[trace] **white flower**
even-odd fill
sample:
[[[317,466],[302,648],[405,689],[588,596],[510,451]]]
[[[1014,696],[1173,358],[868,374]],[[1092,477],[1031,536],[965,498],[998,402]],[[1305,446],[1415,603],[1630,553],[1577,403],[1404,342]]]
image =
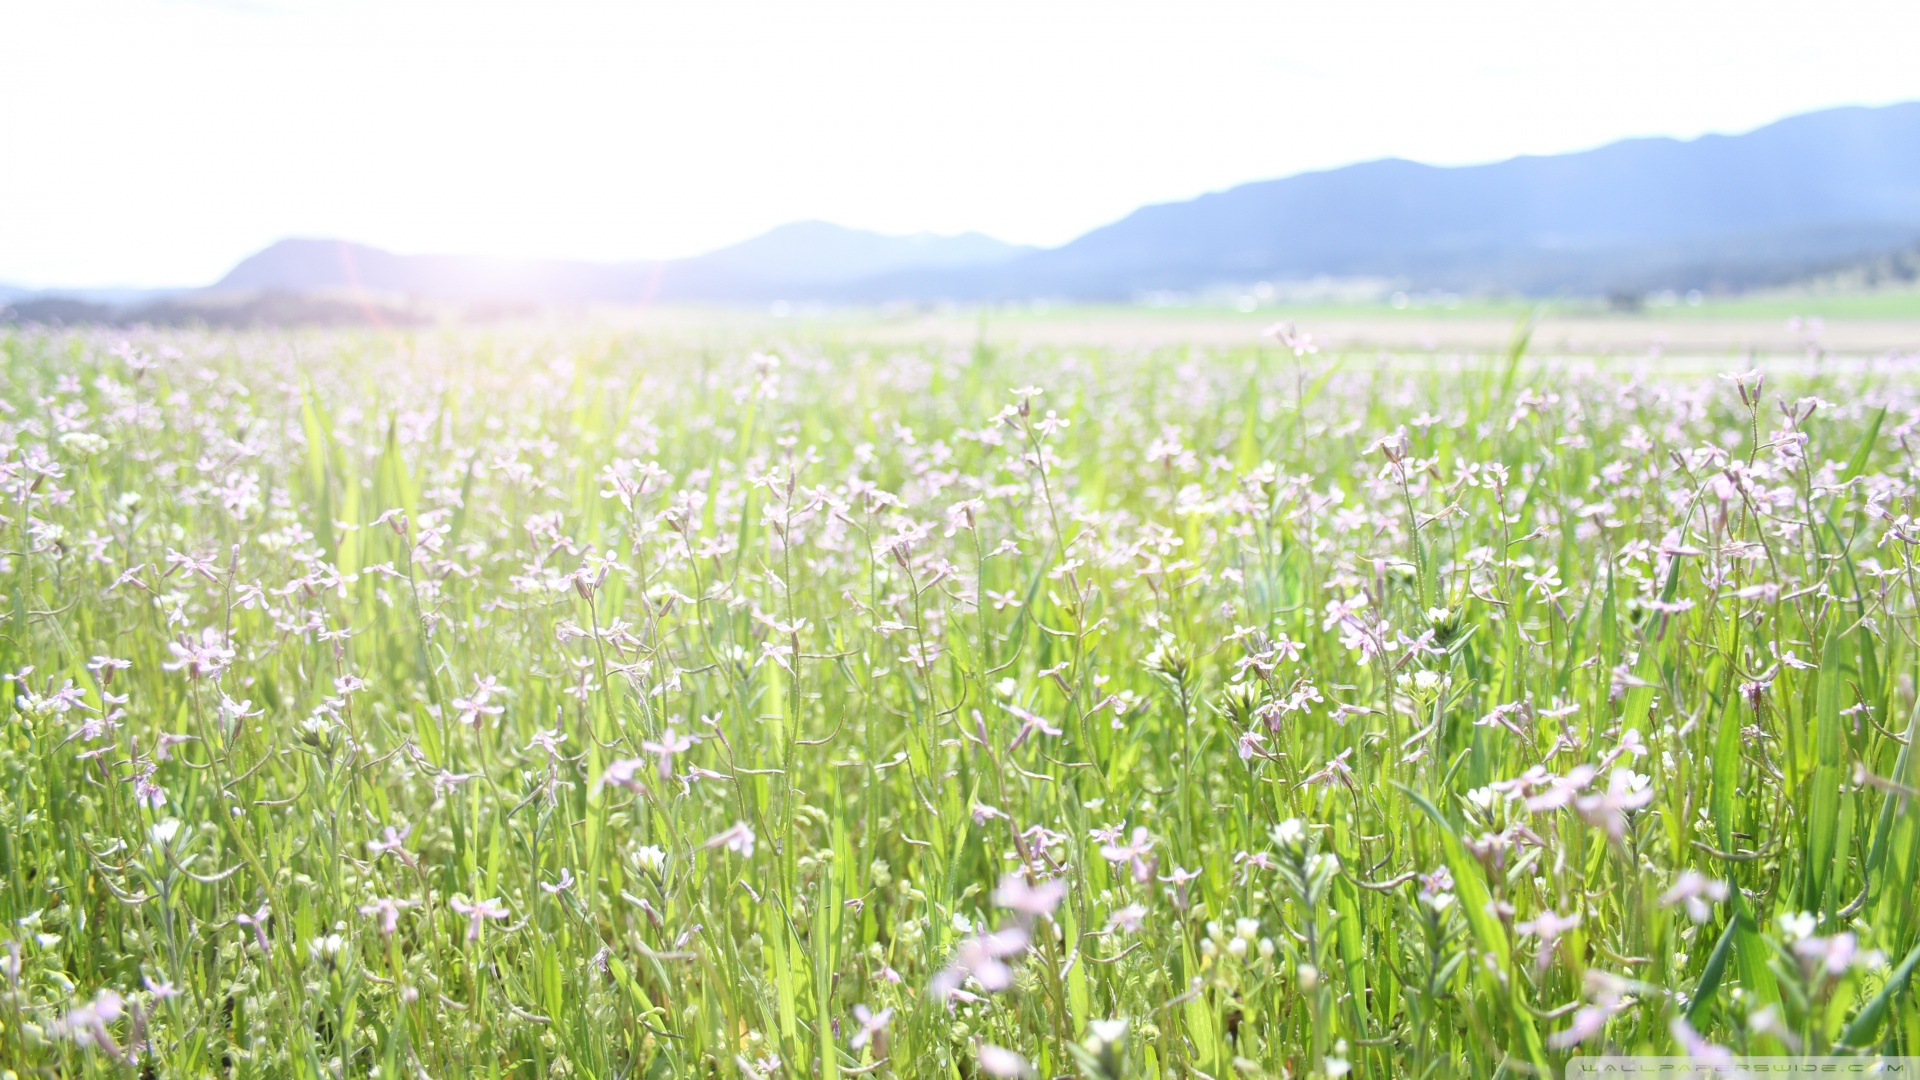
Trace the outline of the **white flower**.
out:
[[[1794,913],[1788,912],[1776,916],[1776,924],[1782,937],[1790,943],[1810,937],[1818,925],[1817,918],[1810,913],[1804,912]]]
[[[345,940],[338,933],[330,933],[322,937],[310,939],[308,945],[310,960],[316,963],[333,964],[345,947]]]
[[[63,447],[83,457],[89,457],[103,452],[109,445],[106,439],[95,433],[83,431],[75,431],[62,434],[58,440]]]
[[[152,825],[149,831],[150,838],[156,847],[163,848],[171,844],[181,827],[181,822],[177,819],[169,817],[161,820]]]

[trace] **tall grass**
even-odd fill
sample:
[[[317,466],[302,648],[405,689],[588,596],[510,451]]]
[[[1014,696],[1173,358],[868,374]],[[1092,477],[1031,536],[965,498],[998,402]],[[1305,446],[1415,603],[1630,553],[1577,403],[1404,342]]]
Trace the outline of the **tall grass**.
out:
[[[1914,445],[1920,413],[1911,363],[1778,363],[1738,374],[1572,358],[1332,358],[1305,342],[1216,352],[909,347],[821,339],[735,346],[607,335],[99,336],[10,331],[0,405],[6,700],[0,743],[0,1059],[13,1075],[298,1076],[1543,1076],[1577,1052],[1920,1052],[1911,975],[1920,955]]]

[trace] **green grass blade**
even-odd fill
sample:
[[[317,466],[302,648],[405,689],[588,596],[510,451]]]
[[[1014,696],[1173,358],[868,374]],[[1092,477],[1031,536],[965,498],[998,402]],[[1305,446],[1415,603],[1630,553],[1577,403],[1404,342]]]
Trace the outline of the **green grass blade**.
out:
[[[1916,945],[1901,962],[1878,993],[1865,1005],[1844,1030],[1839,1040],[1841,1046],[1865,1050],[1872,1044],[1880,1028],[1893,1006],[1906,992],[1916,967],[1920,965],[1920,945]]]
[[[1828,896],[1836,848],[1844,773],[1845,734],[1840,713],[1843,687],[1841,635],[1830,633],[1822,650],[1817,684],[1814,723],[1815,763],[1808,786],[1808,822],[1800,901],[1803,911],[1821,912]]]

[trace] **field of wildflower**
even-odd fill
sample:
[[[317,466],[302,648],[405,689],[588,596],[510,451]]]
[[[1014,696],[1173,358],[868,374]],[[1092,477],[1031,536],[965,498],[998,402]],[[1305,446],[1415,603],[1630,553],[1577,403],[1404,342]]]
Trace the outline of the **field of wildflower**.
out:
[[[163,1077],[1421,1077],[1557,1075],[1572,1054],[1920,1053],[1920,762],[1915,762],[1920,369],[1914,360],[1800,356],[1704,363],[1549,355],[1336,356],[1288,330],[1237,349],[1031,347],[541,331],[131,335],[10,329],[0,339],[0,619],[0,1074]]]

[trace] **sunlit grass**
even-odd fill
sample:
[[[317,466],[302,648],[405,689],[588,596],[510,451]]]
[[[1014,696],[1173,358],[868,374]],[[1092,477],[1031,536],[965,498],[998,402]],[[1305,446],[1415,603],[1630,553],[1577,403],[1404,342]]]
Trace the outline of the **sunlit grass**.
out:
[[[14,332],[4,347],[5,728],[0,740],[0,1062],[20,1075],[295,1076],[1460,1076],[1545,1074],[1579,1052],[1919,1052],[1915,710],[1914,443],[1920,412],[1911,362],[1792,367],[1726,376],[1560,358],[1352,360],[1290,348],[1026,351],[769,340],[760,351],[663,338],[446,335],[101,337]]]

